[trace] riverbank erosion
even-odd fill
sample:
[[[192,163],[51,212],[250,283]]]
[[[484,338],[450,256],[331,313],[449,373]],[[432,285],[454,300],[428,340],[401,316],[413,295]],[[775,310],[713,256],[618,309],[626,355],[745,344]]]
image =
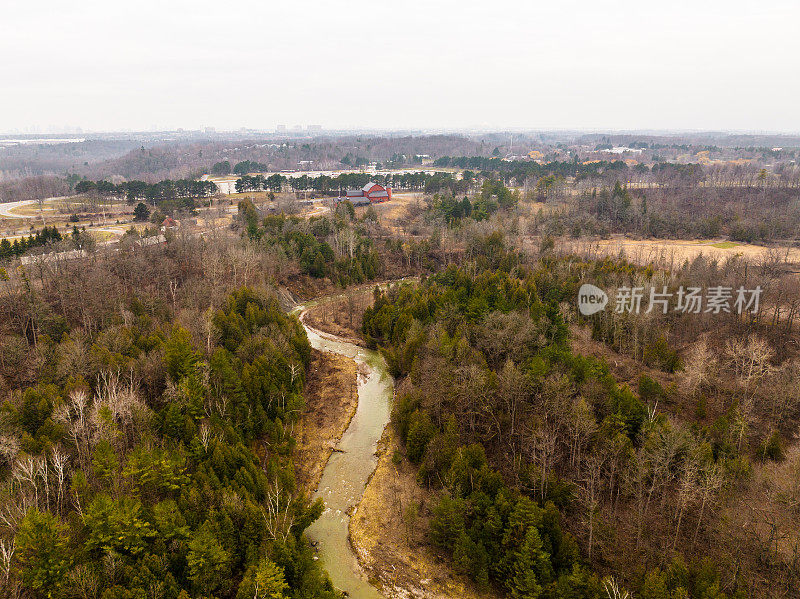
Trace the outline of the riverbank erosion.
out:
[[[314,422],[320,409],[335,413],[320,414],[319,428],[307,428],[299,437],[309,452],[320,451],[315,472],[302,473],[305,488],[318,488],[317,494],[326,501],[326,511],[319,526],[311,526],[310,537],[320,541],[320,554],[335,583],[354,597],[378,597],[378,590],[365,588],[366,581],[379,588],[382,596],[393,598],[493,597],[491,593],[476,591],[466,578],[454,573],[445,559],[427,543],[427,532],[434,498],[430,492],[418,486],[414,469],[408,460],[392,460],[404,451],[388,423],[388,404],[376,400],[381,397],[390,402],[393,385],[380,356],[360,346],[360,314],[372,299],[371,289],[354,289],[355,302],[349,301],[346,294],[310,304],[300,310],[300,316],[314,347],[327,349],[322,355],[350,360],[358,368],[357,413],[336,445],[335,439],[350,408],[346,388],[354,375],[349,365],[339,362],[339,368],[332,371],[322,364],[312,363],[307,387],[312,390],[307,398],[308,422]],[[363,456],[351,471],[343,464],[356,456],[348,455],[348,446]],[[371,442],[358,432],[362,424],[373,429]],[[353,481],[353,470],[365,475],[360,489]],[[356,301],[358,315],[351,321],[351,308]]]
[[[377,464],[376,451],[377,443],[389,419],[393,388],[393,381],[381,356],[376,352],[357,346],[310,326],[305,319],[306,310],[316,303],[312,303],[296,308],[312,347],[317,350],[343,356],[356,364],[356,384],[358,399],[354,414],[334,449],[328,444],[316,461],[324,465],[314,497],[323,499],[325,506],[323,513],[307,530],[307,536],[317,547],[319,557],[335,587],[353,597],[368,599],[379,599],[382,595],[369,583],[352,550],[349,539],[349,515],[360,500],[367,481]],[[352,382],[352,369],[350,383],[345,382],[346,390],[338,389],[336,381],[325,381],[332,394],[350,393]],[[324,440],[316,440],[317,447],[321,448]],[[309,473],[309,485],[316,474]],[[346,416],[336,420],[341,424]],[[332,438],[335,432],[328,431]]]
[[[305,407],[296,432],[297,444],[296,448],[295,473],[297,484],[309,495],[314,493],[318,487],[324,468],[355,413],[358,404],[356,363],[353,359],[340,354],[313,349],[305,387]]]
[[[384,596],[391,599],[443,599],[453,597],[465,599],[488,599],[496,596],[490,591],[479,592],[466,578],[453,572],[445,558],[434,551],[426,539],[435,497],[417,484],[415,468],[407,459],[398,459],[404,452],[391,424],[385,429],[378,446],[378,464],[366,487],[361,500],[350,519],[350,541],[359,562],[368,575],[371,582],[379,587]]]

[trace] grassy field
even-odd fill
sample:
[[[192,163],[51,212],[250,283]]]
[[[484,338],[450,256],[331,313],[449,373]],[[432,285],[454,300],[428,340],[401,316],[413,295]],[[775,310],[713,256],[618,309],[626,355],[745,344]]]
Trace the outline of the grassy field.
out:
[[[640,264],[657,263],[661,264],[668,263],[676,264],[687,260],[692,261],[700,255],[713,259],[723,260],[738,255],[751,260],[757,261],[776,251],[789,262],[800,262],[800,248],[788,247],[769,247],[751,244],[732,242],[728,240],[695,240],[649,239],[639,240],[625,238],[621,236],[615,236],[609,239],[590,240],[586,239],[563,240],[560,245],[567,250],[598,255],[616,256],[622,253],[630,260]]]
[[[35,202],[17,206],[7,211],[10,214],[0,214],[0,238],[16,239],[28,235],[44,226],[55,227],[64,235],[68,235],[74,226],[85,229],[99,242],[105,242],[120,237],[133,224],[132,207],[122,200],[106,204],[91,204],[83,197],[75,196],[66,198],[53,198],[45,201],[41,207]],[[74,214],[78,216],[77,223],[70,219]]]
[[[722,242],[718,242],[709,244],[713,247],[720,249],[729,249],[741,246],[741,244],[736,242],[728,241],[724,241]]]

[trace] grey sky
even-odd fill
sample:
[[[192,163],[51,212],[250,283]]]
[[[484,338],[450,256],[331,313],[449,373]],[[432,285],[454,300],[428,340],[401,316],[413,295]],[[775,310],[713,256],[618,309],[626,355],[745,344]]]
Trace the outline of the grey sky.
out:
[[[0,131],[36,126],[73,125],[91,129],[203,127],[232,128],[318,123],[327,127],[434,128],[654,128],[800,131],[800,34],[800,3],[793,1],[582,1],[447,1],[391,0],[324,1],[84,0],[2,0],[0,14]]]

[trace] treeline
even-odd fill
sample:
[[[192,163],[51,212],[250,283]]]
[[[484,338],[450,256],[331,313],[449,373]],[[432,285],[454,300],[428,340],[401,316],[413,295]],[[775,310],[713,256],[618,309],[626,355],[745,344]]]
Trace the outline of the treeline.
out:
[[[167,179],[152,184],[136,180],[115,184],[108,181],[96,181],[82,180],[76,183],[74,188],[77,193],[87,193],[94,192],[102,196],[124,198],[131,204],[142,201],[157,205],[163,203],[174,203],[183,207],[194,207],[194,198],[206,198],[218,192],[218,188],[213,182],[188,179],[172,180]]]
[[[266,171],[269,169],[268,165],[256,161],[246,160],[238,162],[232,168],[230,161],[227,160],[214,163],[211,169],[211,173],[215,175],[227,175],[232,172],[236,174],[244,175],[250,172],[261,172]]]
[[[47,175],[43,175],[0,181],[0,202],[5,202],[40,199],[67,195],[72,190],[68,179]],[[10,151],[6,148],[5,152]]]
[[[313,178],[306,175],[298,177],[288,177],[278,174],[267,176],[259,175],[239,177],[235,184],[237,192],[245,192],[266,190],[276,192],[284,190],[291,191],[313,191],[328,195],[336,195],[349,189],[360,188],[371,181],[397,189],[433,192],[446,187],[458,190],[456,179],[450,173],[437,173],[431,174],[420,172],[414,173],[378,174],[374,175],[366,173],[343,173],[335,176],[321,175]]]
[[[12,242],[5,238],[0,241],[0,261],[14,257],[18,257],[24,254],[30,249],[49,245],[61,241],[62,237],[56,226],[50,227],[45,226],[29,236],[16,239]]]
[[[794,239],[800,224],[800,205],[794,192],[788,189],[775,188],[749,189],[745,188],[721,189],[708,187],[657,189],[642,189],[626,187],[618,182],[580,193],[576,198],[562,193],[559,198],[566,209],[539,215],[537,225],[543,233],[554,235],[567,235],[577,238],[589,235],[605,236],[614,233],[625,233],[647,237],[682,239],[708,239],[726,236],[735,241],[750,243]]]
[[[513,179],[520,184],[527,180],[535,180],[548,175],[582,178],[597,176],[610,171],[620,173],[628,170],[628,165],[623,161],[599,161],[586,164],[575,161],[557,161],[541,164],[532,161],[514,160],[507,160],[495,157],[491,158],[478,156],[468,157],[451,157],[445,156],[434,161],[434,166],[460,168],[487,174],[495,173],[501,176],[504,182],[508,183]]]
[[[593,571],[613,572],[639,597],[744,597],[747,592],[741,579],[726,593],[719,573],[728,571],[725,551],[706,552],[716,563],[698,557],[693,549],[708,524],[721,489],[746,473],[748,459],[736,449],[736,427],[688,427],[658,412],[657,403],[670,393],[655,381],[644,376],[636,392],[616,382],[605,362],[573,353],[561,303],[572,300],[571,291],[547,264],[529,265],[496,246],[467,268],[451,267],[417,285],[405,285],[376,293],[375,304],[364,313],[363,334],[369,345],[380,347],[392,370],[401,380],[392,420],[410,461],[418,465],[418,480],[441,496],[433,508],[428,539],[449,554],[455,568],[471,576],[479,585],[493,584],[515,597],[598,597],[607,595]]]
[[[800,168],[790,163],[781,163],[769,171],[755,164],[736,162],[702,164],[697,162],[684,164],[655,159],[651,167],[643,163],[629,165],[621,160],[611,161],[603,160],[579,161],[576,154],[571,162],[555,160],[541,164],[537,162],[524,160],[507,160],[496,157],[441,157],[434,162],[435,167],[452,167],[471,170],[480,173],[483,178],[493,175],[500,178],[507,184],[536,183],[541,177],[554,176],[564,178],[573,178],[577,182],[599,180],[612,185],[614,180],[629,181],[641,187],[654,189],[682,187],[719,188],[770,188],[797,189],[800,185]]]
[[[0,299],[0,381],[7,399],[1,408],[0,495],[4,511],[0,529],[0,585],[7,596],[132,598],[145,596],[171,598],[339,597],[316,560],[303,532],[323,510],[321,502],[310,503],[294,486],[291,430],[300,410],[310,347],[299,321],[286,315],[272,295],[242,288],[220,295],[231,285],[230,270],[204,272],[204,261],[236,260],[237,250],[221,246],[210,252],[197,242],[169,246],[127,251],[76,267],[66,262],[59,269],[80,268],[82,281],[43,271],[38,286],[6,279]],[[93,292],[80,306],[81,289],[91,281]]]
[[[45,227],[34,235],[18,239],[11,242],[7,239],[0,240],[0,262],[13,258],[18,258],[27,254],[36,253],[49,253],[54,251],[77,250],[92,251],[96,246],[96,240],[91,234],[86,232],[85,227],[79,229],[75,224],[69,235],[62,235],[55,226],[51,227]]]

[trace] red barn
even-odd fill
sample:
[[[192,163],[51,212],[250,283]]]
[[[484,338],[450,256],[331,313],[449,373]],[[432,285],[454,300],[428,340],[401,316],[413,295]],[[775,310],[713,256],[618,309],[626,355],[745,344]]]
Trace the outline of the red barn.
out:
[[[367,198],[370,203],[377,203],[390,200],[392,196],[392,189],[373,182],[369,182],[360,189],[356,190],[347,190],[346,195],[347,199],[356,198]]]

